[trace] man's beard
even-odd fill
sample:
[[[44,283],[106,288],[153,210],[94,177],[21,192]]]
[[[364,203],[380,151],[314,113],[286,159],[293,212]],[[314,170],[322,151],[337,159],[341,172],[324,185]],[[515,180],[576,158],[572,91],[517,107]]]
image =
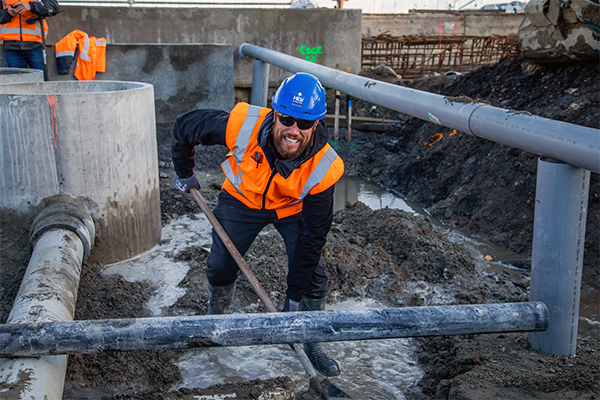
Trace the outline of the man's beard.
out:
[[[286,139],[276,140],[274,138],[273,142],[275,151],[278,159],[285,160],[293,159],[301,155],[306,149],[310,145],[310,141],[299,145],[297,149],[291,150],[285,147],[281,142],[281,141]]]

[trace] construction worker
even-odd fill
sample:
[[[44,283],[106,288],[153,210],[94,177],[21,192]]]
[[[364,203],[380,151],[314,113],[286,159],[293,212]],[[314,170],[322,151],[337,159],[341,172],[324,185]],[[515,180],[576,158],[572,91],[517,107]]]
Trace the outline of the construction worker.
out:
[[[328,280],[321,255],[332,222],[334,185],[343,174],[344,166],[342,160],[328,143],[328,131],[321,121],[326,113],[326,95],[323,87],[316,77],[305,73],[299,73],[284,80],[272,99],[272,109],[238,103],[230,113],[217,110],[195,110],[178,116],[173,126],[172,155],[175,172],[174,182],[185,194],[192,188],[200,188],[193,171],[195,146],[222,144],[231,150],[221,165],[226,177],[214,213],[243,257],[259,232],[271,222],[282,236],[286,246],[288,261],[287,289],[283,311],[304,311],[323,310],[328,289]],[[237,265],[218,235],[213,231],[213,243],[207,261],[207,274],[209,297],[209,314],[225,314],[233,300],[236,279],[240,272]],[[339,364],[325,354],[319,343],[305,343],[304,350],[317,371],[324,376],[335,376],[341,374]]]
[[[42,34],[47,35],[48,27],[44,17],[54,16],[59,10],[59,3],[55,0],[27,0],[23,1],[13,0],[2,0],[0,14],[0,38],[4,47],[7,64],[12,68],[28,68],[45,70],[45,50],[42,46],[43,42]]]

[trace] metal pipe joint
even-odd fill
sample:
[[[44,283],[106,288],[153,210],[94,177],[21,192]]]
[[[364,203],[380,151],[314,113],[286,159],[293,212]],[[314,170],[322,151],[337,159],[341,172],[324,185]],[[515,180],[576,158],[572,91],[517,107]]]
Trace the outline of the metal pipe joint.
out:
[[[58,195],[45,199],[45,203],[49,203],[38,215],[32,224],[30,238],[30,250],[32,252],[41,236],[48,231],[54,229],[62,229],[74,232],[80,239],[84,247],[83,262],[85,263],[92,249],[95,238],[95,228],[93,220],[83,203],[83,202],[67,195]]]

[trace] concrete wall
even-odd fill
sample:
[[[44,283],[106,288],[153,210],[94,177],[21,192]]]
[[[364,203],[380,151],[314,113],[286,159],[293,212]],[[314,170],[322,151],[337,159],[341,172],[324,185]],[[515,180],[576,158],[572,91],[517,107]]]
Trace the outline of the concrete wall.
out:
[[[172,123],[177,115],[193,109],[211,108],[229,111],[234,107],[233,47],[229,45],[195,44],[175,44],[165,45],[143,44],[107,44],[106,73],[97,73],[95,81],[128,81],[149,83],[154,86],[156,120],[160,123]],[[58,75],[54,53],[54,45],[48,48],[48,78],[53,81],[75,80],[73,73],[75,62],[73,63],[70,75]]]
[[[362,37],[376,36],[383,33],[393,36],[417,35],[436,36],[440,35],[440,16],[443,35],[467,35],[471,36],[506,35],[517,35],[518,29],[526,14],[473,14],[463,13],[459,14],[443,13],[438,14],[430,13],[420,14],[363,14],[362,19]]]
[[[229,111],[235,106],[233,67],[234,51],[232,45],[194,44],[185,45],[175,44],[165,45],[145,44],[136,44],[130,45],[108,44],[106,55],[106,72],[97,74],[94,81],[123,81],[148,83],[154,85],[156,123],[172,123],[177,115],[193,109],[211,108]],[[76,80],[73,74],[76,62],[72,62],[70,74],[66,75],[58,75],[54,49],[54,45],[48,45],[48,81],[72,81]],[[36,71],[31,69],[0,68],[0,79],[0,83],[17,83],[22,81],[21,75],[15,71]],[[3,49],[0,53],[0,67],[7,67]],[[1,75],[2,70],[7,74]]]
[[[49,21],[50,31],[47,43],[55,43],[76,28],[96,37],[105,37],[109,44],[192,44],[203,43],[232,45],[234,52],[234,74],[236,86],[251,86],[252,60],[241,58],[237,51],[239,45],[245,42],[269,48],[304,59],[306,49],[315,50],[317,63],[339,69],[357,71],[360,65],[361,43],[361,10],[309,9],[187,9],[161,8],[99,7],[95,8],[62,6],[62,12]],[[271,69],[271,81],[275,84],[290,74],[275,67]]]

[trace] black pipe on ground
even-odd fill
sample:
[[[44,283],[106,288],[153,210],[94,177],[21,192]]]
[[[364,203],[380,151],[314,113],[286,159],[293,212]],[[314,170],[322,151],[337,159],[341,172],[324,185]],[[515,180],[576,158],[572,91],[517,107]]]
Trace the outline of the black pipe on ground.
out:
[[[525,331],[542,331],[548,328],[548,310],[542,302],[519,303],[420,307],[283,313],[164,317],[154,318],[79,321],[29,324],[0,325],[0,357],[28,357],[48,355],[92,353],[109,350],[129,351],[171,349],[182,349],[223,346],[236,346],[397,338]]]

